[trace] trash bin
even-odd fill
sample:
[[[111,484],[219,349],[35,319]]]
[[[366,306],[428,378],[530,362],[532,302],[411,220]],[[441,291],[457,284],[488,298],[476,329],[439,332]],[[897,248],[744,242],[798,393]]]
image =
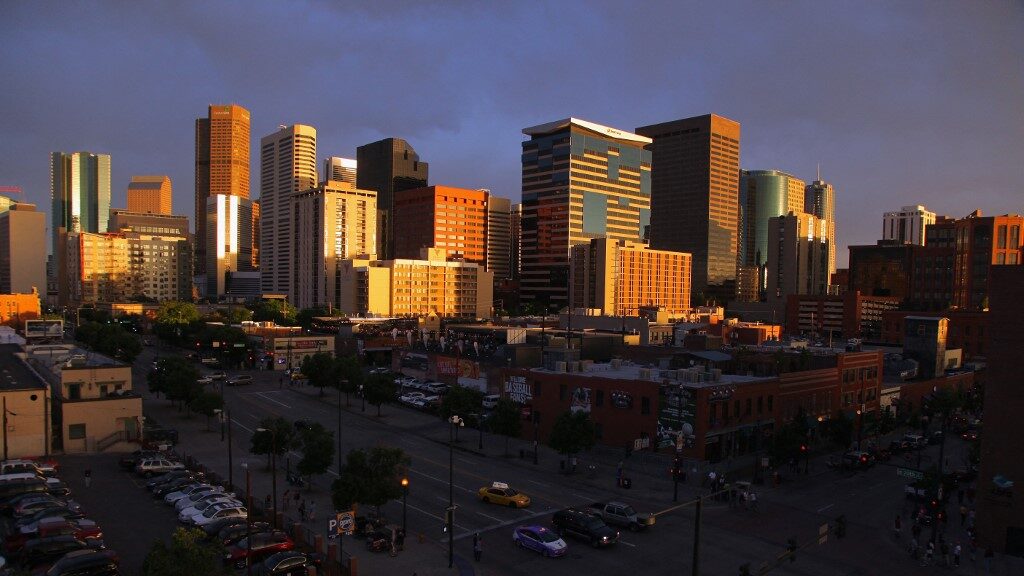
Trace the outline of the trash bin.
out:
[[[621,481],[621,486],[626,489],[630,489],[631,487],[631,479],[629,478],[622,478]]]

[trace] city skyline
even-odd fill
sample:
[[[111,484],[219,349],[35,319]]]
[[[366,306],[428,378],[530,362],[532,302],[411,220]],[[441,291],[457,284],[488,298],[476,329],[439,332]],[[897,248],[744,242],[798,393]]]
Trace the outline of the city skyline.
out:
[[[429,9],[396,1],[371,8],[264,4],[246,13],[231,12],[236,26],[267,34],[219,35],[209,28],[231,5],[195,6],[172,4],[122,7],[116,19],[80,5],[60,6],[64,18],[51,18],[59,4],[7,5],[0,27],[6,55],[0,66],[11,87],[0,98],[9,120],[0,128],[0,184],[22,186],[28,202],[48,206],[48,155],[55,151],[87,150],[111,156],[111,207],[125,207],[125,190],[132,174],[168,174],[175,185],[175,206],[194,204],[194,122],[210,104],[237,103],[252,111],[251,150],[280,124],[308,123],[319,131],[317,165],[329,156],[353,157],[358,146],[392,136],[405,138],[432,167],[431,183],[488,190],[519,202],[521,128],[569,115],[625,129],[709,113],[721,114],[743,124],[742,169],[778,169],[810,182],[820,162],[822,178],[836,187],[837,264],[846,265],[848,245],[866,245],[881,237],[882,213],[919,203],[940,214],[961,218],[978,207],[987,215],[1020,212],[1021,168],[1014,151],[1024,136],[1024,119],[1014,104],[1024,99],[1024,75],[1017,64],[1024,49],[1024,8],[1010,3],[885,6],[854,6],[789,3],[785,9],[742,2],[716,6],[654,4],[641,13],[608,4],[588,4],[577,33],[561,33],[557,23],[582,11],[570,3],[546,8],[542,19],[524,5],[493,12],[457,4]],[[266,29],[272,23],[301,17],[313,24],[301,37],[284,39]],[[582,90],[605,68],[627,70],[624,82],[609,82],[597,90]],[[677,24],[698,18],[709,23],[693,34],[676,34]],[[706,49],[724,29],[737,41],[710,52]],[[76,106],[64,106],[66,92],[55,84],[76,86]],[[620,47],[600,59],[591,57],[607,40]],[[295,54],[316,54],[311,66],[295,66]],[[104,56],[104,73],[87,64],[96,53]],[[561,61],[580,62],[570,71],[545,65]],[[544,98],[533,97],[532,85],[549,85]],[[290,88],[308,82],[318,89],[298,92]],[[540,36],[552,41],[536,44],[523,40]],[[58,22],[76,21],[76,27],[63,29]],[[122,90],[126,77],[132,77],[132,90]],[[763,88],[751,99],[750,86]]]

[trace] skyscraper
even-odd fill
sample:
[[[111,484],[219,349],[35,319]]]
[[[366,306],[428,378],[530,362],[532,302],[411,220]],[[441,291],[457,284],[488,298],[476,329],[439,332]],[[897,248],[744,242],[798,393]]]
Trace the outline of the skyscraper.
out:
[[[65,243],[68,234],[73,232],[106,233],[110,206],[110,155],[85,152],[68,153],[54,152],[51,157],[51,238],[58,291],[58,303],[65,304],[68,300],[67,285],[67,247]]]
[[[396,191],[393,198],[392,220],[396,231],[394,246],[395,258],[416,259],[424,248],[441,248],[447,258],[454,258],[485,265],[487,260],[486,243],[488,191],[484,190],[475,190],[436,185],[423,188]]]
[[[769,218],[767,252],[767,301],[785,304],[788,295],[826,295],[829,281],[827,231],[824,221],[812,215],[801,212]]]
[[[637,316],[642,306],[658,306],[674,316],[690,309],[690,254],[650,249],[644,244],[631,241],[596,238],[587,243],[572,248],[571,275],[573,294],[573,308],[599,309],[602,314],[612,316]]]
[[[205,289],[204,293],[207,298],[218,298],[232,292],[232,274],[251,271],[252,228],[251,201],[236,195],[217,194],[207,198],[206,229],[207,235],[206,244],[209,248],[206,253]]]
[[[828,258],[830,275],[836,271],[835,219],[834,208],[835,204],[833,186],[820,178],[820,169],[817,178],[805,188],[804,212],[811,214],[826,222],[828,244],[829,248],[829,254]]]
[[[338,308],[341,304],[340,269],[343,260],[372,254],[376,247],[376,232],[377,216],[376,192],[356,189],[350,182],[326,181],[315,188],[297,193],[294,204],[296,227],[294,238],[295,251],[293,267],[296,272],[292,303],[300,309],[328,305]]]
[[[261,139],[260,221],[259,240],[261,288],[264,293],[284,294],[293,299],[294,271],[292,264],[294,260],[293,245],[293,203],[298,192],[315,188],[318,182],[316,159],[316,131],[314,127],[299,124],[286,127],[282,126],[278,131]]]
[[[919,205],[903,206],[899,211],[885,212],[883,219],[883,240],[895,240],[905,243],[920,245],[925,245],[925,236],[926,226],[936,223],[936,214]]]
[[[248,200],[250,195],[250,112],[243,107],[233,104],[229,105],[209,105],[208,117],[196,119],[195,127],[195,274],[204,274],[207,260],[206,255],[206,240],[209,236],[206,232],[207,199],[218,194],[235,196]]]
[[[738,228],[740,240],[738,244],[738,265],[742,270],[755,269],[758,279],[756,286],[758,295],[762,295],[766,289],[766,277],[765,268],[767,261],[769,220],[774,217],[783,216],[791,212],[796,214],[804,212],[805,194],[803,181],[790,174],[776,170],[742,170],[740,173],[739,196],[742,200],[738,218]]]
[[[654,168],[651,178],[651,248],[690,253],[693,258],[692,293],[723,302],[734,297],[738,249],[738,186],[740,154],[740,123],[712,114],[637,128],[637,133],[654,139],[649,148]],[[693,297],[693,303],[699,305],[705,303]]]
[[[492,271],[496,282],[512,278],[512,258],[511,203],[510,199],[489,195],[487,206],[486,251],[487,257],[486,266],[487,270]]]
[[[34,287],[43,295],[46,291],[46,249],[45,214],[36,210],[36,205],[23,203],[14,203],[0,213],[0,294],[30,293]]]
[[[173,300],[189,301],[192,297],[193,238],[189,232],[188,218],[183,215],[141,213],[112,208],[109,223],[110,232],[127,239],[130,259],[128,287],[131,296],[144,296],[158,301]]]
[[[327,181],[346,182],[356,186],[357,182],[357,161],[353,159],[333,156],[325,159],[324,164],[324,168],[323,181]]]
[[[394,229],[391,222],[391,212],[393,208],[393,194],[398,191],[427,186],[429,166],[427,162],[421,162],[417,153],[403,138],[388,138],[357,147],[357,189],[372,190],[378,192],[378,247],[377,252],[379,258],[391,258],[394,254]]]
[[[522,218],[522,204],[518,203],[511,206],[510,221],[510,241],[511,263],[511,278],[514,280],[519,280],[521,276],[522,258],[522,232],[521,228]]]
[[[172,215],[172,184],[170,178],[165,175],[148,175],[146,176],[133,176],[127,188],[127,212],[146,213]]]
[[[565,119],[527,128],[522,132],[531,138],[522,143],[522,208],[521,231],[522,251],[521,296],[545,309],[560,309],[568,305],[569,255],[573,246],[601,237],[617,240],[639,241],[643,230],[651,218],[650,189],[651,153],[643,148],[652,140],[643,136],[575,118]]]

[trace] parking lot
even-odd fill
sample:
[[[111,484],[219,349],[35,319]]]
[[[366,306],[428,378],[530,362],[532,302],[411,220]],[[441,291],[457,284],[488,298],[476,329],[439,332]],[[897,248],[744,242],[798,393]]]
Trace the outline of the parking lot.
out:
[[[94,520],[102,527],[106,546],[116,551],[121,559],[122,574],[133,576],[139,574],[145,557],[155,540],[169,541],[170,536],[178,526],[173,509],[154,499],[144,487],[144,481],[133,473],[122,470],[118,464],[120,454],[101,454],[85,456],[63,456],[55,459],[61,464],[61,476],[72,492],[72,497],[81,504],[87,518]],[[85,469],[91,469],[92,480],[89,489],[84,486]]]

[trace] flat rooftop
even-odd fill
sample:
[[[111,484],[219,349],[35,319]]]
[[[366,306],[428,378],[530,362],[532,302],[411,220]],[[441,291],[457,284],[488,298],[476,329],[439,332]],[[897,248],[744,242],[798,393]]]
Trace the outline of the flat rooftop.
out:
[[[686,387],[695,388],[705,388],[726,385],[733,385],[769,381],[774,377],[761,377],[727,374],[721,374],[719,381],[709,380],[701,382],[688,382],[670,376],[666,373],[677,373],[682,370],[665,370],[624,362],[616,368],[611,364],[592,364],[578,372],[559,372],[542,368],[532,368],[531,372],[550,374],[566,374],[578,377],[584,377],[629,380],[642,380],[660,384],[666,380],[670,382],[681,383]]]
[[[45,389],[46,384],[42,381],[15,354],[22,351],[20,346],[13,344],[1,344],[0,349],[0,390],[8,391],[34,389]]]

